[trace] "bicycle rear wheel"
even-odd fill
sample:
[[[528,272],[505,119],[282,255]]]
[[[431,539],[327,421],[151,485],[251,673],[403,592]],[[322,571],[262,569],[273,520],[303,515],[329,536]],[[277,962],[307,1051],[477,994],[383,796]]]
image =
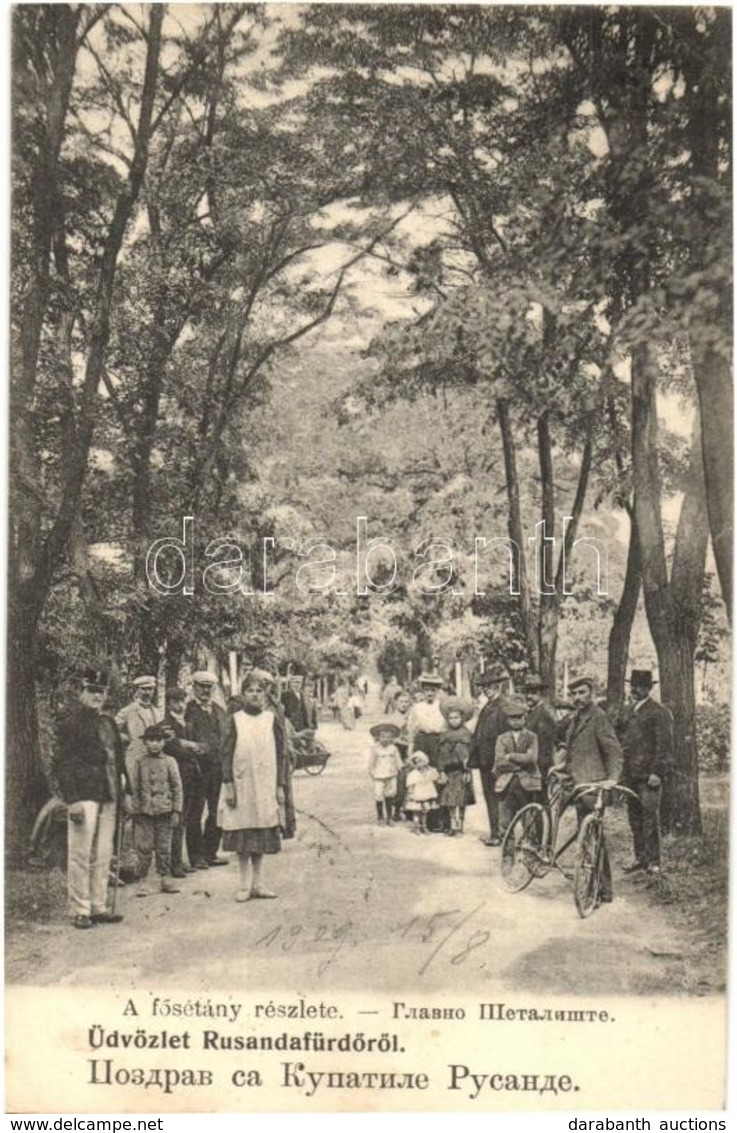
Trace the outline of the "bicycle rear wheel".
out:
[[[603,824],[599,815],[589,814],[583,819],[576,844],[576,864],[574,878],[574,899],[579,915],[583,918],[588,917],[599,905],[602,879],[603,859]]]
[[[516,892],[523,890],[535,876],[541,876],[547,871],[548,865],[546,858],[549,840],[550,824],[549,814],[545,808],[535,803],[523,807],[517,814],[507,829],[502,845],[501,856],[501,871],[504,884],[509,891]]]

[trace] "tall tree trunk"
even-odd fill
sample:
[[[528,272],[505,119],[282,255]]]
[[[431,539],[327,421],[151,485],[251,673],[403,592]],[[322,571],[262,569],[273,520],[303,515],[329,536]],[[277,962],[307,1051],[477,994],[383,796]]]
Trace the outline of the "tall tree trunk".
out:
[[[94,430],[96,405],[109,336],[117,260],[144,178],[150,141],[158,75],[163,5],[150,9],[145,70],[136,142],[128,182],[121,188],[102,250],[96,288],[94,316],[91,321],[89,347],[84,379],[78,392],[79,412],[68,411],[62,445],[59,502],[51,527],[21,577],[14,573],[10,604],[14,635],[9,647],[9,663],[15,668],[10,679],[14,702],[9,712],[9,723],[22,729],[18,740],[9,735],[7,785],[24,794],[8,794],[8,813],[13,815],[13,823],[27,819],[35,807],[35,784],[42,780],[35,717],[35,695],[27,688],[23,693],[18,674],[32,680],[38,625],[58,567],[62,563],[77,518]],[[16,697],[29,696],[32,705],[26,709]],[[23,442],[30,444],[29,460],[36,449],[33,436]],[[17,844],[23,845],[27,831]]]
[[[630,508],[630,537],[625,577],[621,597],[614,614],[608,641],[607,705],[616,712],[624,702],[626,671],[631,634],[642,585],[642,568],[639,542],[633,513]]]
[[[642,552],[643,584],[647,620],[658,658],[662,701],[670,708],[674,719],[674,775],[666,786],[663,805],[664,825],[679,834],[696,834],[701,832],[695,720],[694,660],[698,631],[708,538],[708,523],[698,413],[694,423],[692,450],[676,536],[670,580],[667,569],[661,510],[661,492],[657,453],[658,434],[656,404],[657,349],[649,343],[637,348],[632,357],[632,433],[635,518]]]
[[[19,603],[11,603],[8,612],[6,748],[5,770],[6,806],[5,846],[7,859],[10,864],[21,865],[25,857],[29,835],[36,814],[50,794],[39,756],[39,732],[33,649],[33,614],[28,614]]]
[[[706,501],[713,551],[723,599],[731,624],[733,603],[734,493],[734,405],[731,367],[727,359],[708,348],[702,351],[694,343],[692,352],[702,424],[701,442],[706,489]]]
[[[692,171],[691,274],[705,280],[701,287],[710,287],[710,277],[716,269],[717,279],[712,282],[714,304],[705,324],[700,310],[690,335],[695,382],[697,386],[702,424],[702,448],[708,516],[712,543],[722,593],[730,623],[732,618],[733,590],[734,500],[733,376],[731,370],[731,347],[733,319],[731,286],[718,275],[731,272],[725,255],[721,264],[717,258],[732,246],[731,166],[725,164],[723,146],[729,145],[731,135],[730,120],[725,110],[730,98],[732,73],[731,48],[732,34],[730,9],[716,7],[704,29],[696,9],[691,16],[690,50],[684,51],[685,99],[689,115],[690,160]]]
[[[556,658],[559,612],[561,595],[556,589],[554,556],[555,546],[555,498],[554,469],[549,421],[549,415],[546,410],[537,420],[538,455],[541,489],[541,509],[542,533],[537,551],[537,581],[539,597],[538,626],[539,674],[550,690],[550,695],[555,697],[556,681]],[[550,322],[545,311],[544,318],[545,327],[549,328]]]
[[[508,532],[512,544],[518,548],[517,562],[512,555],[513,568],[513,590],[517,591],[518,606],[528,662],[534,671],[539,671],[539,652],[532,607],[525,552],[526,547],[522,525],[516,453],[508,400],[499,398],[496,403],[497,416],[502,440],[508,505]]]

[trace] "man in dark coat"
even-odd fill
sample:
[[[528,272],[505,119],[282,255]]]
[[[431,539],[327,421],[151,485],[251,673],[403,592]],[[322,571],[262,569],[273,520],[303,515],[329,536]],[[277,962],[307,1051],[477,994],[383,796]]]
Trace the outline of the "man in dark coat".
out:
[[[485,692],[487,699],[479,714],[472,741],[468,766],[479,770],[489,824],[489,836],[481,840],[488,846],[500,845],[499,797],[496,792],[493,772],[497,737],[510,729],[503,709],[502,692],[508,675],[500,665],[493,665],[477,678],[477,684]]]
[[[525,682],[524,689],[528,710],[525,726],[538,737],[538,763],[542,779],[543,801],[546,797],[546,781],[553,760],[556,743],[557,721],[554,712],[544,698],[547,686],[538,676],[530,675]]]
[[[202,747],[191,739],[190,729],[185,719],[186,692],[181,687],[171,687],[166,692],[167,713],[162,724],[167,730],[167,740],[163,752],[174,757],[177,763],[183,788],[183,801],[180,821],[172,831],[171,859],[172,877],[179,879],[196,868],[193,864],[198,855],[201,841],[200,824],[201,814],[195,813],[194,805],[197,795],[197,785],[202,775],[199,762]],[[185,837],[189,866],[185,866],[182,853]]]
[[[637,794],[639,801],[627,798],[628,816],[634,844],[634,861],[624,871],[629,873],[644,869],[653,874],[660,873],[660,812],[663,781],[671,771],[673,756],[673,731],[671,714],[666,707],[652,699],[651,693],[655,683],[650,670],[632,670],[630,681],[632,704],[624,718],[619,732],[624,754],[624,784]]]
[[[114,719],[102,712],[108,685],[108,675],[104,670],[86,669],[83,674],[79,704],[61,723],[58,730],[55,757],[55,771],[62,797],[68,806],[68,890],[70,914],[75,928],[86,929],[98,924],[118,923],[123,919],[121,915],[110,912],[107,907],[108,884],[120,795],[123,790],[129,795],[131,790],[123,756],[123,743]]]
[[[200,745],[199,764],[202,776],[195,782],[192,803],[193,817],[191,827],[194,843],[192,850],[194,857],[191,864],[200,869],[227,864],[227,859],[218,857],[222,829],[217,825],[217,814],[222,778],[222,760],[223,746],[228,730],[228,720],[225,712],[212,698],[218,678],[208,671],[197,671],[192,676],[194,697],[187,705],[184,716],[189,732],[189,738]],[[207,816],[203,832],[202,822],[206,806]]]
[[[589,677],[581,677],[570,682],[569,690],[574,706],[574,713],[566,731],[565,744],[556,751],[554,768],[564,774],[573,784],[596,783],[605,788],[610,788],[620,781],[623,765],[623,752],[608,716],[593,700],[594,681]],[[606,845],[602,842],[602,881],[601,900],[607,902],[612,900],[611,869]],[[589,795],[576,802],[579,824],[593,806],[593,796]]]
[[[289,675],[287,687],[282,693],[281,700],[284,714],[296,732],[317,728],[317,712],[315,704],[307,695],[304,682],[304,676],[300,674]]]

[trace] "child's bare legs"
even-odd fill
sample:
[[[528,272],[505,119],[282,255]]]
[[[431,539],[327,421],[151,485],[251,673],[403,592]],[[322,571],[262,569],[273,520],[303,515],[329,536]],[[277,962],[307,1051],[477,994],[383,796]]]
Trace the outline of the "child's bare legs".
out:
[[[261,877],[263,858],[263,854],[252,854],[251,858],[253,873],[251,889],[250,894],[251,898],[276,898],[277,894],[263,886],[261,882]]]
[[[456,805],[450,808],[450,831],[451,835],[459,833],[462,829],[460,813],[460,807]]]
[[[412,814],[413,833],[418,835],[423,832],[422,825],[423,827],[423,815],[419,812],[413,811]]]

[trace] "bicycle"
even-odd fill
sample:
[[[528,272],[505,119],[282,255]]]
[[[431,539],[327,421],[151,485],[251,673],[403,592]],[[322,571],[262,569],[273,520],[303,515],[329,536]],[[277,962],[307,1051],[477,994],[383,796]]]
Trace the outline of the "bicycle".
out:
[[[511,892],[521,892],[536,878],[544,877],[551,869],[558,869],[568,881],[572,881],[576,908],[582,918],[588,917],[600,904],[603,870],[604,816],[608,793],[613,792],[636,799],[637,795],[628,788],[618,784],[606,789],[599,783],[577,784],[568,794],[563,784],[552,787],[549,805],[531,803],[521,809],[510,824],[504,836],[501,852],[501,871],[505,887]],[[589,795],[595,796],[592,809],[583,819],[579,827],[562,845],[558,846],[559,823],[564,810]],[[572,874],[562,867],[560,859],[575,841],[576,845],[574,870]]]

